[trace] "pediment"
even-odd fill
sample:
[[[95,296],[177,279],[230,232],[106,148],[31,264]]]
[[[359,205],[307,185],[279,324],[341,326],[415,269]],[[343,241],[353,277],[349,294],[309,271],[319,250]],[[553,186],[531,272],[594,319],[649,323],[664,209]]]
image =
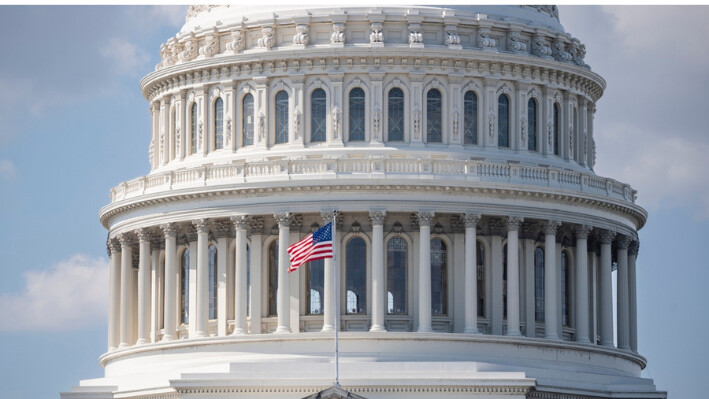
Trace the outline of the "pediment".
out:
[[[357,395],[335,386],[329,388],[311,395],[303,398],[304,399],[367,399],[363,397],[358,395]]]

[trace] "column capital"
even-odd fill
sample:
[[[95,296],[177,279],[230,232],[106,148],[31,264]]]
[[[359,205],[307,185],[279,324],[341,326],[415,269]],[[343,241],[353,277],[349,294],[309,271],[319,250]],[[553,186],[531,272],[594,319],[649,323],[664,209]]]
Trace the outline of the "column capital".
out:
[[[201,218],[203,219],[198,219],[192,220],[192,223],[196,229],[198,233],[208,233],[211,226],[211,220],[206,218]]]
[[[462,214],[461,215],[461,219],[462,219],[464,223],[466,228],[471,227],[476,228],[477,224],[480,220],[481,219],[481,215],[477,213],[470,212],[466,212]]]
[[[274,217],[280,227],[290,227],[290,225],[293,219],[293,217],[292,213],[288,212],[282,212],[278,213],[274,213]]]
[[[628,250],[629,246],[631,240],[629,236],[621,234],[618,234],[615,239],[616,243],[618,249],[624,250]]]
[[[561,226],[561,222],[557,220],[548,220],[542,224],[542,227],[545,235],[556,235],[557,229]]]
[[[110,238],[108,241],[108,245],[110,249],[111,253],[117,253],[121,251],[121,247],[119,242],[117,238]]]
[[[325,211],[321,211],[321,215],[324,224],[330,223],[334,221],[336,221],[338,214],[337,210],[323,210]]]
[[[637,256],[639,252],[639,247],[640,245],[638,240],[631,240],[629,244],[628,250],[628,254],[631,256]]]
[[[509,231],[519,231],[521,225],[524,219],[523,217],[514,216],[510,216],[506,218],[507,230]]]
[[[592,226],[588,225],[579,225],[574,228],[574,233],[577,239],[587,239],[589,235],[593,228]]]
[[[130,232],[125,232],[127,233],[122,233],[117,236],[117,238],[122,248],[123,247],[129,247],[133,244],[134,238],[134,234]]]
[[[229,221],[220,220],[222,221],[217,221],[213,223],[213,229],[215,232],[215,236],[218,238],[227,237],[231,231],[231,223],[229,223]]]
[[[142,228],[136,229],[136,234],[140,242],[149,241],[151,241],[153,237],[152,231],[147,228]]]
[[[434,219],[435,214],[434,212],[422,211],[418,211],[417,216],[419,226],[430,226],[431,221]]]
[[[231,221],[234,225],[236,230],[244,230],[246,229],[250,219],[248,215],[235,215],[230,218]]]
[[[605,229],[603,229],[598,231],[599,242],[602,244],[611,244],[616,234],[616,232],[611,230]]]
[[[176,223],[165,223],[167,224],[162,224],[161,223],[160,228],[165,236],[165,238],[173,237],[176,236],[177,232],[177,227]]]
[[[369,215],[370,223],[374,226],[383,226],[386,216],[386,211],[382,210],[371,210],[369,211]]]

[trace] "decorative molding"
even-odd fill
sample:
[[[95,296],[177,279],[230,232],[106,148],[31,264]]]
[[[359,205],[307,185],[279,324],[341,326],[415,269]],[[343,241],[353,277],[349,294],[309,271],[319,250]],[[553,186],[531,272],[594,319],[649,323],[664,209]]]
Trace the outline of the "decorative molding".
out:
[[[542,229],[545,235],[556,235],[558,230],[562,223],[558,220],[548,220],[542,224]]]
[[[516,216],[510,216],[506,218],[506,223],[507,231],[519,231],[521,225],[524,220],[524,218]]]
[[[293,220],[293,215],[289,212],[279,212],[281,213],[276,213],[274,214],[274,218],[279,226],[286,227],[290,227],[291,224]]]
[[[579,225],[575,227],[574,231],[574,235],[575,235],[577,239],[588,239],[588,237],[590,233],[593,229],[593,227],[588,225]]]
[[[386,211],[382,210],[370,210],[369,213],[369,219],[372,226],[383,226],[385,221],[386,215]]]

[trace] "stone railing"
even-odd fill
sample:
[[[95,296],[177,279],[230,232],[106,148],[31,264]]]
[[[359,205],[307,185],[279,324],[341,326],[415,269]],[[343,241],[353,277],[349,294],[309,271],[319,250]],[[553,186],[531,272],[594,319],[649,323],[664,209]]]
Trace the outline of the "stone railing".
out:
[[[534,187],[546,187],[604,196],[613,199],[635,203],[636,192],[630,185],[621,183],[613,179],[600,177],[590,173],[572,171],[551,167],[498,163],[475,160],[429,159],[399,159],[370,157],[359,159],[277,159],[253,161],[235,161],[231,164],[202,166],[153,174],[122,183],[111,190],[111,203],[155,193],[166,192],[172,190],[204,187],[229,186],[252,183],[296,180],[303,181],[311,177],[319,181],[325,179],[336,179],[340,182],[357,179],[382,178],[403,183],[423,179],[434,179],[441,182],[461,182],[504,183]]]

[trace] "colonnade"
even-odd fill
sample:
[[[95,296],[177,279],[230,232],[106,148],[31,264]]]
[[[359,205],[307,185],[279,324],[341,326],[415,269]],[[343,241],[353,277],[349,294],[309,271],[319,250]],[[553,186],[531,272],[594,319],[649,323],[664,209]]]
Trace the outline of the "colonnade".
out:
[[[497,335],[537,337],[538,322],[535,318],[535,250],[543,244],[544,254],[543,275],[543,339],[562,340],[562,300],[560,246],[575,247],[573,290],[573,338],[577,343],[614,346],[612,288],[613,248],[617,267],[617,349],[637,351],[636,261],[639,245],[632,237],[588,225],[563,224],[565,230],[573,232],[575,243],[559,243],[560,220],[528,219],[516,215],[490,216],[469,212],[452,216],[461,227],[457,233],[464,248],[452,262],[460,262],[462,268],[451,265],[456,278],[462,278],[463,293],[451,296],[462,309],[454,318],[452,331],[468,334],[481,334],[478,310],[478,257],[479,228],[489,240],[490,253],[486,255],[492,280],[490,328],[487,332]],[[170,223],[120,233],[109,239],[110,257],[110,300],[108,334],[109,350],[181,338],[201,338],[209,336],[209,243],[214,240],[219,254],[227,254],[233,261],[233,272],[227,274],[227,256],[220,256],[216,264],[219,287],[231,285],[232,295],[220,294],[215,336],[262,333],[260,300],[251,304],[251,318],[247,315],[248,271],[251,262],[250,283],[251,287],[262,284],[260,247],[265,235],[253,230],[250,215],[235,215],[228,220],[197,219],[190,222],[190,247],[196,250],[189,257],[196,260],[196,267],[190,271],[188,335],[178,333],[179,280],[178,230],[186,224]],[[415,317],[413,332],[433,333],[431,287],[431,226],[444,215],[428,211],[419,211],[411,216],[417,256],[410,270],[416,270],[416,292],[409,294],[417,302],[408,313]],[[368,214],[371,231],[371,268],[368,272],[371,280],[369,332],[387,332],[385,320],[387,316],[385,234],[386,210],[371,210]],[[298,333],[300,329],[291,320],[293,311],[291,290],[295,287],[289,282],[287,245],[278,245],[277,334]],[[333,280],[333,262],[331,258],[325,262],[322,332],[334,330],[334,297],[337,293]],[[295,215],[289,212],[273,214],[279,243],[291,243],[296,239],[290,230]],[[331,210],[320,215],[323,224],[338,220]],[[251,230],[252,257],[247,260],[247,241]],[[506,274],[506,301],[503,305],[503,274]],[[230,299],[234,317],[228,319],[227,303]],[[164,254],[164,272],[160,273],[160,258]],[[537,234],[529,232],[529,226],[538,228]],[[482,218],[486,218],[488,224],[481,226]],[[229,251],[232,236],[234,249]],[[589,237],[595,245],[589,247]],[[137,271],[133,273],[137,256]]]

